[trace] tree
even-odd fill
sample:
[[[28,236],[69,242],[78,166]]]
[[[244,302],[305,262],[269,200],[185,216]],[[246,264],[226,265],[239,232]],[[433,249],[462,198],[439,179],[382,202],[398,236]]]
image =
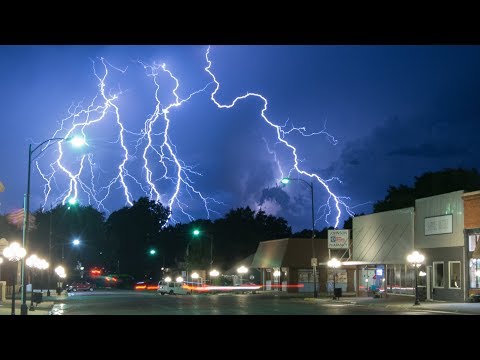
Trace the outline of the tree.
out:
[[[410,187],[402,184],[397,187],[391,185],[387,191],[387,195],[383,200],[377,201],[374,205],[374,213],[415,206],[415,200],[418,199],[461,190],[468,191],[472,191],[480,189],[480,175],[476,169],[467,170],[459,168],[457,169],[446,169],[436,172],[427,172],[420,176],[415,178],[414,186]]]
[[[161,266],[159,260],[158,251],[156,256],[149,256],[149,250],[153,247],[158,247],[160,242],[160,235],[161,229],[168,219],[170,211],[161,204],[156,202],[145,197],[141,197],[138,201],[134,201],[132,207],[125,207],[112,213],[107,220],[107,243],[112,269],[120,268],[122,273],[128,273],[136,277],[150,276],[154,276]]]
[[[288,225],[285,219],[267,215],[262,211],[256,212],[248,207],[231,210],[221,219],[214,221],[215,243],[216,249],[215,264],[221,263],[225,269],[231,266],[236,262],[247,257],[255,252],[258,246],[259,242],[274,239],[291,237],[291,229]]]
[[[100,253],[105,248],[105,230],[104,226],[105,218],[104,214],[91,206],[81,206],[61,205],[44,212],[40,209],[35,212],[36,224],[36,228],[30,232],[29,236],[30,242],[29,246],[32,252],[35,252],[45,257],[48,257],[50,243],[52,247],[51,252],[52,264],[49,266],[53,266],[61,260],[62,252],[69,268],[73,268],[77,260],[81,261],[84,266],[93,265],[102,260]],[[81,243],[79,249],[72,249],[71,242],[74,238],[80,239]]]

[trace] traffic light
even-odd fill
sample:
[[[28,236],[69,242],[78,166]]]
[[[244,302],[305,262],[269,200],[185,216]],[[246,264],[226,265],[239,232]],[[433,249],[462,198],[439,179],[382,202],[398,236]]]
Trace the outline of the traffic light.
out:
[[[200,230],[198,229],[194,229],[193,231],[193,235],[196,236],[198,236],[200,234]]]
[[[149,252],[149,254],[153,256],[154,255],[156,254],[156,250],[154,249],[150,249]]]
[[[68,201],[68,205],[67,209],[70,210],[72,206],[73,207],[76,206],[78,204],[78,200],[75,198],[70,198]]]

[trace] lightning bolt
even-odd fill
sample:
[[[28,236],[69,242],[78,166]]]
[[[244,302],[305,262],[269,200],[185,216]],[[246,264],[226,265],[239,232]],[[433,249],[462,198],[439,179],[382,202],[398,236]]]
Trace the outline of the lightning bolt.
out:
[[[193,176],[203,176],[178,157],[176,147],[169,136],[172,120],[170,116],[173,110],[180,107],[196,95],[205,91],[211,82],[182,99],[178,94],[180,83],[171,70],[164,64],[148,65],[140,61],[135,61],[142,66],[147,77],[152,79],[155,89],[153,98],[155,103],[152,113],[145,120],[141,129],[137,132],[129,130],[123,120],[118,103],[123,91],[107,91],[107,80],[112,69],[124,75],[127,70],[116,67],[103,58],[99,58],[100,70],[97,69],[97,62],[92,60],[94,74],[97,80],[98,92],[84,109],[81,102],[70,106],[67,117],[60,121],[60,127],[53,133],[52,138],[62,137],[66,138],[80,133],[88,147],[88,133],[93,131],[93,127],[103,122],[116,129],[116,139],[111,143],[119,146],[121,157],[114,176],[105,181],[95,173],[106,174],[98,166],[92,153],[82,155],[79,160],[72,159],[64,160],[64,152],[70,152],[65,141],[60,141],[56,150],[57,158],[48,165],[50,171],[43,171],[37,160],[36,167],[45,182],[43,207],[44,211],[54,188],[60,192],[60,196],[52,201],[65,203],[71,197],[78,198],[80,190],[87,196],[88,204],[94,204],[100,210],[110,212],[103,203],[119,188],[122,192],[126,205],[133,205],[133,193],[138,190],[152,200],[165,204],[170,211],[169,220],[176,222],[172,209],[178,208],[182,214],[194,221],[193,216],[187,212],[188,205],[179,199],[183,193],[199,198],[203,205],[208,218],[217,211],[211,208],[211,204],[224,204],[206,195],[194,187]],[[162,82],[173,82],[172,96],[173,102],[161,102],[160,95]],[[131,166],[135,162],[137,153],[141,153],[142,165],[142,178],[135,176]],[[173,192],[162,199],[159,182],[166,181],[173,186]],[[162,173],[155,179],[151,163],[161,164]],[[67,190],[61,190],[59,185],[66,176],[68,184]],[[134,151],[129,151],[129,143],[134,143]],[[101,187],[95,185],[102,182],[107,184]],[[46,149],[51,144],[47,143],[42,150]],[[129,136],[133,140],[126,140]]]
[[[205,71],[211,76],[215,84],[215,88],[210,97],[217,107],[221,109],[229,109],[233,107],[240,101],[251,97],[260,99],[263,103],[263,107],[260,114],[262,118],[268,125],[274,129],[278,143],[284,146],[292,155],[293,164],[288,173],[288,178],[295,174],[305,176],[318,183],[324,188],[328,195],[327,203],[323,204],[325,221],[328,223],[328,218],[332,211],[331,206],[332,204],[336,211],[334,228],[337,228],[342,213],[341,206],[351,216],[355,215],[344,201],[342,197],[335,195],[328,185],[328,181],[340,179],[334,178],[326,180],[315,173],[310,173],[300,168],[297,148],[286,140],[286,136],[294,132],[298,133],[305,137],[308,137],[322,134],[326,135],[328,139],[334,146],[338,143],[335,137],[325,131],[326,123],[321,131],[308,133],[305,127],[296,127],[292,125],[291,129],[286,130],[286,124],[282,126],[275,123],[268,118],[266,114],[268,106],[268,100],[262,95],[257,93],[249,92],[243,95],[237,97],[229,104],[220,104],[215,97],[220,88],[220,84],[211,70],[212,63],[209,58],[210,48],[209,46],[205,55],[206,62],[209,64],[205,67]]]
[[[190,220],[195,219],[190,213],[186,196],[202,203],[207,218],[211,217],[212,213],[219,213],[212,206],[225,204],[207,196],[195,187],[195,178],[203,175],[180,158],[170,135],[174,122],[173,114],[194,97],[203,93],[208,94],[211,100],[219,109],[228,110],[241,101],[251,98],[258,98],[263,104],[260,114],[264,122],[269,125],[276,136],[272,149],[264,138],[267,150],[273,156],[280,175],[304,177],[319,184],[326,192],[327,201],[318,208],[316,220],[323,219],[328,222],[333,215],[336,229],[343,210],[353,216],[351,209],[345,202],[348,198],[335,195],[328,184],[333,181],[342,183],[336,176],[325,180],[319,174],[302,169],[298,150],[287,138],[294,133],[304,137],[323,136],[334,146],[339,141],[326,131],[326,121],[321,131],[310,132],[304,127],[294,126],[288,119],[283,125],[279,125],[267,117],[268,101],[262,94],[250,92],[237,97],[229,104],[221,104],[216,97],[221,85],[211,70],[210,47],[205,52],[206,65],[204,69],[212,81],[183,98],[179,95],[180,81],[165,63],[146,64],[138,59],[133,63],[140,67],[153,86],[152,103],[149,113],[141,122],[141,128],[132,130],[131,120],[122,110],[122,100],[127,92],[109,87],[111,77],[126,75],[128,67],[123,69],[114,66],[103,58],[92,60],[93,73],[97,81],[97,92],[85,107],[82,102],[71,105],[65,118],[60,121],[59,128],[53,133],[52,138],[78,136],[83,137],[87,148],[79,154],[72,150],[66,141],[59,141],[54,152],[55,159],[43,169],[40,162],[36,160],[36,168],[44,181],[44,192],[43,211],[49,200],[64,203],[71,197],[86,197],[88,204],[94,205],[101,211],[110,212],[105,202],[120,193],[125,205],[132,205],[136,195],[143,194],[151,200],[164,204],[170,211],[169,222],[177,222],[176,211]],[[100,142],[109,144],[108,152],[113,150],[117,158],[113,166],[105,169],[100,167],[101,151],[97,149]],[[275,148],[286,150],[290,157],[289,166],[283,166],[277,154]],[[98,129],[109,129],[109,134],[114,140],[106,141]],[[69,185],[65,188],[60,187],[65,181]],[[46,143],[42,150],[52,144]],[[60,194],[54,199],[53,193]]]

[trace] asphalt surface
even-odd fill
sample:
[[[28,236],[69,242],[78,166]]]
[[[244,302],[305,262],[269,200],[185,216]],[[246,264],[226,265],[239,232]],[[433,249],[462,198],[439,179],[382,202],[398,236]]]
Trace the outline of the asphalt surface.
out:
[[[35,307],[35,311],[29,311],[29,315],[194,315],[406,315],[480,315],[480,303],[421,302],[419,306],[413,305],[413,297],[405,296],[389,296],[385,298],[377,299],[364,297],[343,297],[335,300],[325,294],[315,299],[309,294],[288,294],[284,292],[262,292],[255,294],[236,294],[228,293],[216,295],[207,294],[162,296],[153,291],[99,290],[92,293],[88,292],[64,293],[59,296],[53,293],[49,298],[44,294],[42,303]],[[0,303],[0,315],[11,315],[11,299]],[[15,306],[16,314],[20,314],[20,300],[18,299]],[[30,301],[28,296],[26,304],[30,306]]]
[[[471,314],[480,315],[480,304],[458,303],[423,302],[418,306],[413,306],[413,297],[391,296],[381,299],[365,298],[341,298],[335,301],[330,297],[312,298],[307,295],[294,295],[283,293],[239,294],[226,294],[212,295],[208,294],[184,295],[158,295],[155,291],[151,292],[112,290],[108,291],[98,290],[92,293],[88,292],[72,293],[55,298],[54,303],[50,313],[54,315],[204,315],[466,315]]]

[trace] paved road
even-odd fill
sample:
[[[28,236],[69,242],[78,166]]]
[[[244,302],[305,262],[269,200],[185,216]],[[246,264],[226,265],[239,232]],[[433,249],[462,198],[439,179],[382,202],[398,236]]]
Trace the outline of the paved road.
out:
[[[339,301],[334,301],[330,299],[306,299],[302,297],[279,296],[275,294],[246,294],[196,295],[162,296],[152,292],[118,291],[98,291],[93,292],[77,293],[68,294],[64,299],[58,299],[52,310],[52,314],[59,315],[383,315],[418,315],[480,313],[480,304],[458,304],[467,306],[467,310],[458,311],[457,307],[449,309],[448,304],[435,304],[423,305],[416,307],[412,306],[411,299],[395,299],[383,300],[354,298],[350,299],[344,298]]]

